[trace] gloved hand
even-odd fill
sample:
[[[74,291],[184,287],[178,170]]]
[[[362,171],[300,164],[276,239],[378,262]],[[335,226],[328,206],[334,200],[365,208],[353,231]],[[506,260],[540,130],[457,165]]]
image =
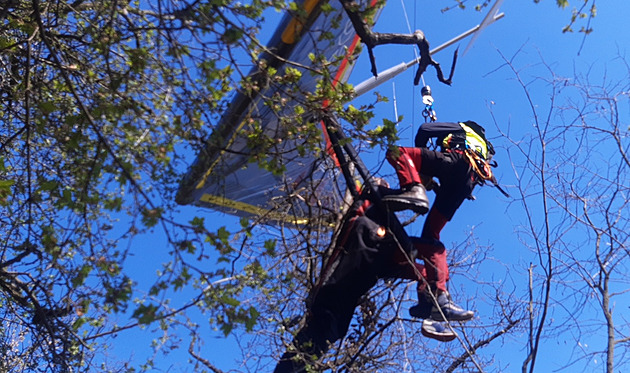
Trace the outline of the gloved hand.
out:
[[[438,193],[440,186],[440,184],[435,180],[433,178],[426,175],[420,175],[422,182],[422,183],[427,191],[433,190],[436,193]]]

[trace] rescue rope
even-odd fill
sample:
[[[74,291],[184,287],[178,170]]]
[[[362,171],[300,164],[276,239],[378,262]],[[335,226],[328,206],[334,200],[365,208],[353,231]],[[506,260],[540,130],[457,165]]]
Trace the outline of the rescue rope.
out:
[[[484,158],[476,152],[469,148],[464,151],[464,154],[467,158],[473,170],[478,177],[484,182],[490,182],[505,196],[509,198],[510,197],[508,193],[502,189],[492,171],[491,166]]]
[[[492,172],[490,165],[476,152],[469,148],[464,150],[464,154],[467,158],[471,166],[478,177],[484,181],[488,181],[495,182],[496,180]]]

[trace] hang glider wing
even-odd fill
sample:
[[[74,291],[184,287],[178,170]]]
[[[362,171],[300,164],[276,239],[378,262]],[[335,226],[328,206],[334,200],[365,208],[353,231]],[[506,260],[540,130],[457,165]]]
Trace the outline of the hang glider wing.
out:
[[[242,92],[237,93],[200,154],[182,182],[177,197],[177,203],[207,207],[239,216],[263,216],[266,220],[287,222],[293,224],[307,223],[310,209],[333,209],[339,205],[340,195],[336,190],[334,171],[329,157],[299,156],[296,141],[285,141],[280,120],[284,114],[294,113],[296,103],[304,99],[304,92],[314,92],[319,78],[302,68],[302,77],[289,95],[287,87],[271,84],[254,95],[247,95]],[[345,14],[339,1],[313,0],[297,1],[306,17],[298,18],[286,13],[268,45],[269,52],[260,57],[279,72],[287,66],[308,66],[312,64],[308,54],[314,53],[322,55],[329,61],[339,58],[343,59],[333,72],[335,82],[345,82],[353,66],[348,58],[360,42],[351,23]],[[281,153],[280,161],[286,170],[280,175],[268,171],[249,161],[251,140],[242,134],[253,123],[259,125],[264,134],[278,140],[273,150]],[[279,112],[272,110],[263,98],[275,96],[286,97],[286,103]],[[332,11],[322,11],[322,4],[332,7]],[[297,63],[288,65],[284,61],[291,61]],[[249,76],[257,75],[255,69]]]
[[[465,55],[472,47],[472,46],[485,28],[496,20],[499,15],[499,9],[502,4],[503,0],[497,0],[488,12],[471,39],[468,44],[462,55]]]

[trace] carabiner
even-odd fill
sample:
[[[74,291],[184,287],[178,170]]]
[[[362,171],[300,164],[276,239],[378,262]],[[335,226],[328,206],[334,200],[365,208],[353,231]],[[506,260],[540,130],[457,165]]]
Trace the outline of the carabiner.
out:
[[[432,121],[436,121],[437,119],[435,110],[433,108],[434,99],[431,95],[431,91],[430,86],[426,85],[421,89],[422,101],[425,106],[424,110],[421,112],[424,118],[426,123],[429,119]]]

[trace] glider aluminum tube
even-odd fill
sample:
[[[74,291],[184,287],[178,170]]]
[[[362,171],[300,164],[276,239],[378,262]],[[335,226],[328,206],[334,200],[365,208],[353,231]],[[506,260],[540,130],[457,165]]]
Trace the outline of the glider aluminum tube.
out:
[[[376,77],[372,77],[359,84],[355,88],[355,97],[360,96],[370,90],[387,81],[398,75],[409,68],[407,67],[413,66],[413,63],[407,63],[403,62],[382,72]]]
[[[360,83],[355,86],[355,97],[360,96],[373,89],[403,72],[409,68],[419,63],[419,58],[406,63],[402,63],[386,70],[381,73],[376,77],[372,77]],[[461,40],[478,31],[481,27],[481,25],[477,25],[469,30],[438,46],[430,51],[431,55],[432,55]],[[494,16],[491,23],[500,19],[506,14],[501,13]]]

